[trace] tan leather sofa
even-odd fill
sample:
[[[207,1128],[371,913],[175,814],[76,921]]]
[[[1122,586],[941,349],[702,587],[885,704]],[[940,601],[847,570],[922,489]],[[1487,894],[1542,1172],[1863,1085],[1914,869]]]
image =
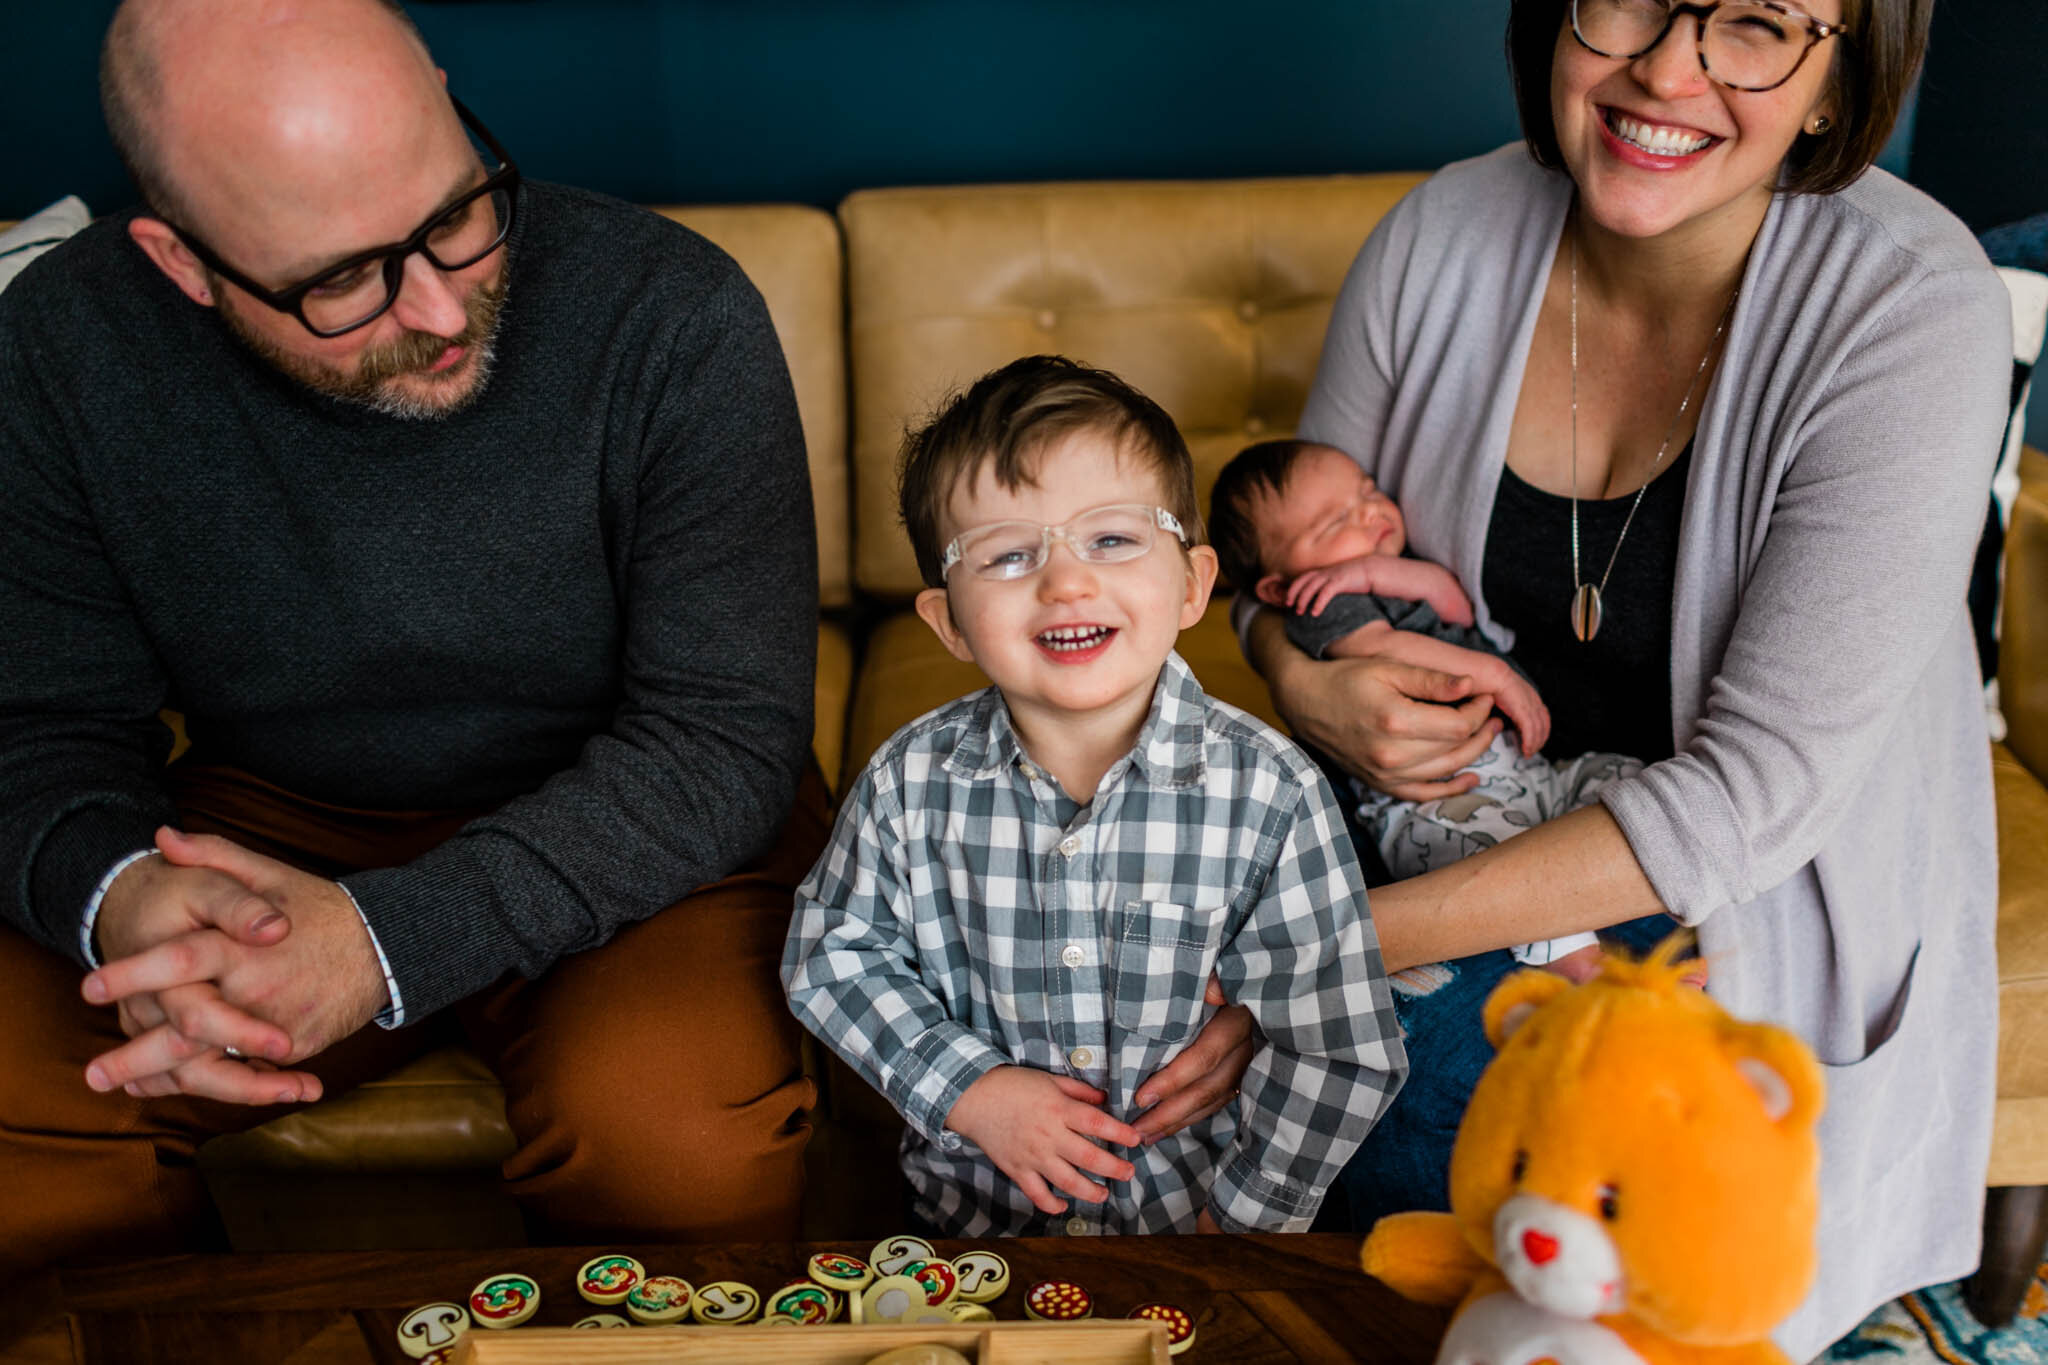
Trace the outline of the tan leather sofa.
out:
[[[893,468],[902,429],[952,387],[1020,354],[1057,350],[1115,370],[1161,401],[1187,432],[1205,486],[1223,460],[1248,440],[1291,432],[1311,381],[1332,298],[1367,231],[1420,176],[1402,175],[1180,183],[1106,183],[877,190],[853,194],[834,216],[799,207],[666,209],[729,250],[762,289],[791,363],[806,431],[817,506],[822,604],[816,753],[838,785],[904,720],[981,684],[976,671],[951,659],[906,608],[920,582],[894,513]],[[511,1145],[496,1084],[468,1054],[447,1048],[379,1083],[207,1148],[200,1155],[232,1239],[243,1249],[504,1243],[521,1235],[516,1215],[494,1188],[494,1170]],[[2002,685],[2011,736],[1994,750],[2000,825],[2002,1038],[1993,1185],[2048,1188],[2048,786],[2048,459],[2029,451],[2009,545]],[[894,1230],[893,1117],[884,1103],[835,1064],[828,1067],[811,1160],[810,1232],[819,1236],[881,1235]],[[1241,660],[1217,605],[1181,648],[1211,693],[1272,718],[1265,687]],[[2013,1261],[2032,1265],[2047,1227],[2034,1194],[2001,1198],[1993,1213]]]

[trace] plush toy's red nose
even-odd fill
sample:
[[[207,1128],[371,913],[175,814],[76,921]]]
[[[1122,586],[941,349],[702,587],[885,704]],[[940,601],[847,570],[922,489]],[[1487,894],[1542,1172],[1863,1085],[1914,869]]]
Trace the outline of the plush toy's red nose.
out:
[[[1557,1239],[1533,1229],[1529,1229],[1524,1232],[1522,1239],[1522,1249],[1529,1260],[1536,1265],[1543,1265],[1555,1257],[1560,1246]]]

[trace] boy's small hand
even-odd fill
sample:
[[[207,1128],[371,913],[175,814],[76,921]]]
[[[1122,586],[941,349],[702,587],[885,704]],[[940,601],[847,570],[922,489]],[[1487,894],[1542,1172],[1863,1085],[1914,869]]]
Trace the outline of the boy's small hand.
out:
[[[1346,593],[1373,592],[1375,556],[1360,556],[1336,564],[1306,571],[1289,582],[1286,595],[1287,606],[1296,613],[1319,616],[1333,598]]]
[[[1083,1172],[1122,1182],[1136,1173],[1133,1164],[1103,1149],[1102,1142],[1137,1148],[1142,1142],[1136,1129],[1109,1116],[1100,1107],[1107,1099],[1103,1092],[1076,1079],[1018,1066],[1001,1066],[984,1074],[964,1091],[947,1117],[946,1127],[977,1143],[1041,1212],[1063,1213],[1069,1205],[1052,1192],[1056,1189],[1093,1204],[1107,1200],[1109,1191]]]

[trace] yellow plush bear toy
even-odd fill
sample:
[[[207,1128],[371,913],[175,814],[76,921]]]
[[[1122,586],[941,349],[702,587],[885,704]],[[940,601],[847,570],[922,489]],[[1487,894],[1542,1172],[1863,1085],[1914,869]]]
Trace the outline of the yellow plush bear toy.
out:
[[[1803,1299],[1814,1272],[1818,1156],[1815,1127],[1824,1100],[1821,1072],[1808,1048],[1784,1029],[1735,1021],[1703,992],[1683,986],[1675,939],[1639,963],[1609,957],[1599,976],[1579,988],[1552,974],[1530,970],[1507,978],[1487,1000],[1483,1023],[1499,1054],[1482,1074],[1456,1137],[1450,1165],[1451,1213],[1398,1214],[1376,1223],[1362,1249],[1365,1270],[1413,1300],[1456,1307],[1437,1365],[1627,1365],[1631,1362],[1787,1365],[1768,1335]]]

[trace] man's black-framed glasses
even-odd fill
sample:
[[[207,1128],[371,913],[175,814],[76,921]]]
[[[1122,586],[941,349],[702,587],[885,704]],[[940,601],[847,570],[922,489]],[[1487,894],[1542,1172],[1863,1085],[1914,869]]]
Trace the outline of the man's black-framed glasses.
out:
[[[463,104],[450,95],[456,113],[497,162],[480,183],[434,213],[405,240],[360,252],[282,290],[269,289],[233,267],[187,229],[169,224],[191,252],[210,269],[271,308],[294,315],[315,336],[331,339],[370,324],[393,305],[402,286],[405,261],[416,252],[445,273],[472,266],[499,248],[510,234],[516,210],[521,173],[493,136]]]
[[[1774,89],[1790,79],[1817,43],[1849,32],[1844,25],[1827,23],[1779,0],[1717,0],[1716,4],[1675,3],[1671,0],[1571,0],[1571,24],[1579,44],[1604,57],[1633,59],[1653,50],[1682,15],[1696,17],[1696,50],[1703,69],[1712,80],[1733,89],[1754,93]]]

